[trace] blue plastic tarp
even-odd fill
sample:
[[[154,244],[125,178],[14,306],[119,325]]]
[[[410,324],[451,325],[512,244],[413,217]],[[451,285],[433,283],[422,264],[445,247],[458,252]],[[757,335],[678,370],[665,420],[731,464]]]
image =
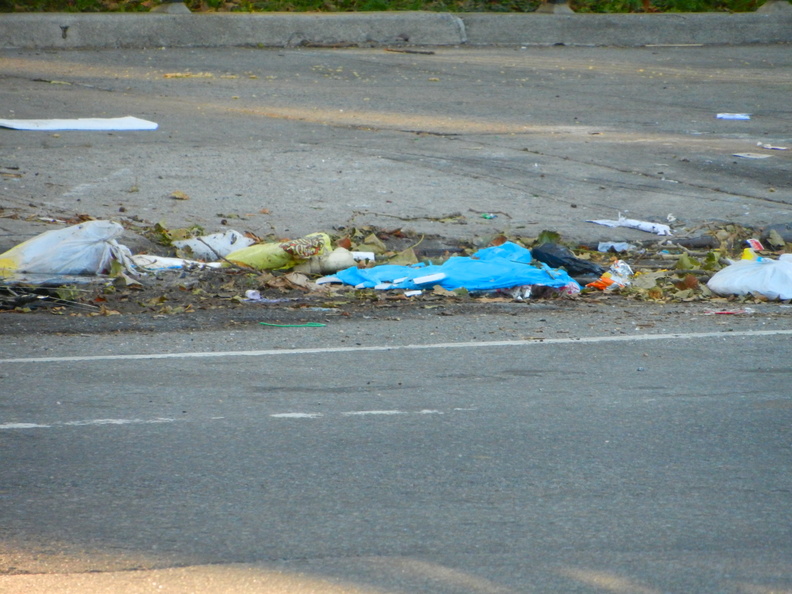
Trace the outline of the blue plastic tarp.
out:
[[[412,266],[382,265],[367,269],[354,267],[339,272],[333,275],[345,284],[365,288],[414,290],[438,285],[448,290],[465,289],[472,292],[494,290],[533,285],[561,288],[571,285],[580,289],[579,285],[563,270],[550,268],[545,265],[538,267],[531,265],[532,257],[529,250],[510,241],[499,246],[490,247],[480,250],[470,257],[452,257],[441,265],[428,265],[420,264]],[[428,277],[429,282],[419,282]]]

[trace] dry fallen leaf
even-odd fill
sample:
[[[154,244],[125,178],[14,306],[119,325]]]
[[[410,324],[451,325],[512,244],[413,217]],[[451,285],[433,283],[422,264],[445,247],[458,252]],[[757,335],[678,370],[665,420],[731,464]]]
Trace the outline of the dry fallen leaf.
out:
[[[698,278],[691,274],[687,274],[682,280],[674,283],[674,287],[675,286],[682,291],[684,290],[695,289],[699,287],[699,283]]]
[[[433,294],[435,295],[447,297],[452,297],[457,298],[459,295],[453,291],[446,289],[439,285],[435,285],[432,290]]]
[[[91,317],[104,316],[121,315],[120,311],[110,309],[104,306],[102,306],[98,312],[93,312],[87,315]]]
[[[289,282],[289,284],[295,288],[298,288],[308,290],[312,289],[314,286],[313,284],[305,274],[294,272],[286,273],[283,278]]]

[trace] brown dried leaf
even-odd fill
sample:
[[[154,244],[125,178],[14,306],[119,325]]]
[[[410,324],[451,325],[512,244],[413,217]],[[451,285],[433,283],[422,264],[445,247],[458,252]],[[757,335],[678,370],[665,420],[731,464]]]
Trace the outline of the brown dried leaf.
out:
[[[681,290],[691,290],[695,289],[699,287],[699,282],[697,277],[691,274],[687,274],[682,280],[674,283],[675,287]]]

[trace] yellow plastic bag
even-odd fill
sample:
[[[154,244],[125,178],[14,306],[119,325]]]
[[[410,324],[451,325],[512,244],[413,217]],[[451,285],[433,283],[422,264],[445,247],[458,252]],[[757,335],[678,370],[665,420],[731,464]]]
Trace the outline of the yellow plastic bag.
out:
[[[232,252],[225,257],[226,261],[241,266],[254,268],[258,270],[266,270],[287,269],[316,256],[320,256],[331,251],[331,239],[326,233],[313,233],[302,238],[279,243],[268,243],[255,245]]]

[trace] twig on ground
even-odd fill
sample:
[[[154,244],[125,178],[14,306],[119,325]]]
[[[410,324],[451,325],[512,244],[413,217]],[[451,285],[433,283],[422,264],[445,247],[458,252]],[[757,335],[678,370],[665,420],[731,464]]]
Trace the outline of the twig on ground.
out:
[[[480,211],[472,209],[468,210],[476,214],[495,214],[502,215],[510,219],[512,218],[510,214],[500,211]]]
[[[228,264],[232,268],[246,272],[258,272],[255,268],[251,267],[243,266],[236,263],[232,262],[220,254],[201,237],[197,237],[196,239],[203,244],[213,252],[217,258]]]
[[[425,55],[434,55],[435,53],[434,51],[428,50],[403,49],[391,48],[385,48],[385,51],[389,52],[398,53],[414,54]]]

